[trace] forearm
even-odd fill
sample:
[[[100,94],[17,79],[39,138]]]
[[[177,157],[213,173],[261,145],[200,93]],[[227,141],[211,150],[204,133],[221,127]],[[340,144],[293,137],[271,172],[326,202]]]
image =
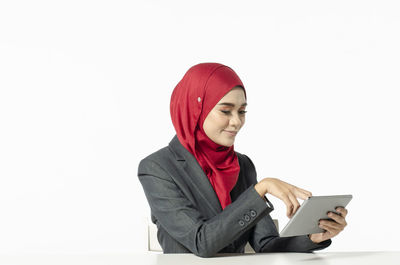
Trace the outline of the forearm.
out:
[[[330,245],[330,240],[322,242],[319,244],[314,243],[307,235],[294,237],[280,237],[277,229],[270,215],[268,214],[258,222],[253,231],[249,240],[250,244],[256,252],[309,252],[317,250],[322,249]]]
[[[263,246],[261,248],[259,252],[305,252],[305,253],[323,249],[327,247],[331,244],[331,240],[327,240],[317,244],[310,240],[307,234],[303,236],[287,237],[276,237],[272,238]]]
[[[218,251],[231,243],[256,224],[261,217],[273,210],[267,206],[264,201],[257,197],[259,195],[254,191],[254,187],[250,187],[233,202],[229,205],[220,213],[214,217],[199,225],[196,234],[196,240],[194,249],[198,250],[197,256],[212,256],[218,252]]]

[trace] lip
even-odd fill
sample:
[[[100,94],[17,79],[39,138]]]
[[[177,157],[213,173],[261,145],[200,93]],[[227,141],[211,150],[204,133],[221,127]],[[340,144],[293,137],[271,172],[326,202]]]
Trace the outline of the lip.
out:
[[[237,133],[237,131],[230,131],[224,130],[224,132],[226,132],[231,135],[236,135]]]

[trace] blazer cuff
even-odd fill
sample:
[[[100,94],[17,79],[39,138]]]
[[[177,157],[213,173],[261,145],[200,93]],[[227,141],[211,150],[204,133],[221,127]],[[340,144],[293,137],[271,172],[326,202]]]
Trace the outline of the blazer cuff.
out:
[[[299,236],[307,247],[308,248],[312,251],[320,250],[325,248],[331,245],[332,241],[331,239],[326,240],[319,243],[314,243],[307,234],[303,236]]]
[[[253,184],[251,185],[232,203],[225,208],[223,212],[228,212],[234,216],[232,216],[234,221],[238,227],[239,231],[244,231],[248,229],[257,223],[259,219],[263,217],[274,209],[271,202],[265,197],[266,201],[261,197],[255,189]]]
[[[248,188],[249,194],[250,192],[249,196],[250,196],[252,201],[253,201],[254,206],[253,207],[260,209],[264,214],[268,214],[272,211],[274,210],[273,204],[271,203],[265,195],[262,198],[259,194],[254,187],[256,185],[254,184],[253,184]]]

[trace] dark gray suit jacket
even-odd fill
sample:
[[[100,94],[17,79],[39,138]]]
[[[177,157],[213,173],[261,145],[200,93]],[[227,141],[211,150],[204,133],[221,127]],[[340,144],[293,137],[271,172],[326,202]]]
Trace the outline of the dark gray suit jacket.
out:
[[[257,182],[256,169],[252,162],[246,155],[236,152],[240,166],[240,173],[237,183],[231,192],[232,203],[222,210],[217,196],[205,174],[195,158],[179,141],[175,134],[169,145],[153,153],[141,160],[138,169],[138,176],[151,209],[151,218],[158,228],[157,238],[165,253],[190,253],[203,257],[209,257],[219,253],[243,253],[247,241],[256,252],[309,252],[325,248],[331,244],[331,239],[317,244],[313,243],[307,235],[294,237],[281,238],[269,214],[274,208],[266,197],[262,198],[253,187]]]

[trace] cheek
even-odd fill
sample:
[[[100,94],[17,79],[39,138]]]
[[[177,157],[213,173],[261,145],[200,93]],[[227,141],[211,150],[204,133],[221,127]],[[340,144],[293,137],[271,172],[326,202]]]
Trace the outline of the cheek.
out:
[[[206,119],[204,123],[205,127],[203,127],[204,129],[208,134],[215,135],[215,136],[221,134],[221,133],[229,124],[229,118],[225,115],[222,113],[220,113],[217,111],[213,112],[210,112]]]
[[[213,134],[218,134],[226,127],[225,122],[226,119],[225,118],[218,115],[213,115],[210,120],[208,126],[209,124],[209,129],[211,129]]]
[[[229,123],[229,119],[225,116],[221,115],[215,115],[213,120],[215,125],[215,128],[224,129],[226,128]]]

